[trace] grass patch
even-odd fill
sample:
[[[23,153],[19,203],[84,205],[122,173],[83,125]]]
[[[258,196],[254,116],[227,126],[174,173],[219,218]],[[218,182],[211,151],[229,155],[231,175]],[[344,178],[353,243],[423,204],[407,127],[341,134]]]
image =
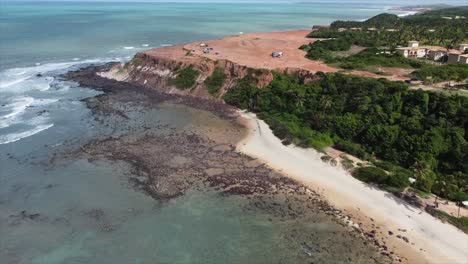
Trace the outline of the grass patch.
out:
[[[139,66],[142,62],[143,61],[139,58],[134,58],[131,62],[131,64],[135,66]]]
[[[365,182],[371,182],[379,184],[385,184],[389,176],[385,171],[379,168],[370,166],[368,167],[360,167],[354,170],[352,174],[354,177]]]
[[[325,162],[329,162],[332,158],[332,157],[328,155],[325,155],[321,157],[321,160]]]
[[[343,154],[340,156],[342,159],[341,163],[344,169],[349,171],[350,170],[354,168],[354,162],[349,158],[348,157],[346,154]]]
[[[218,68],[216,68],[211,76],[208,77],[204,82],[206,86],[208,91],[211,95],[215,95],[219,90],[224,83],[226,78],[226,76],[222,70]]]
[[[196,81],[197,76],[198,77],[199,73],[197,70],[193,69],[192,65],[177,71],[177,76],[173,79],[172,79],[170,83],[178,88],[182,90],[185,90],[191,88],[195,85]]]
[[[438,66],[440,65],[429,66],[419,70],[412,73],[411,76],[420,80],[425,80],[429,79],[433,82],[438,82],[450,80],[462,81],[463,80],[468,79],[468,65],[466,64],[456,63],[458,64],[453,64]]]

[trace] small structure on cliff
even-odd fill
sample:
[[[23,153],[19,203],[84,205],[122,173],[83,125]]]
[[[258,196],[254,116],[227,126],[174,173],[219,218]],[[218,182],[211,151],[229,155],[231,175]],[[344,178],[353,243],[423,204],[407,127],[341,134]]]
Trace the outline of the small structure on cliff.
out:
[[[279,52],[273,51],[271,54],[272,57],[275,58],[279,58],[283,57],[283,52]]]

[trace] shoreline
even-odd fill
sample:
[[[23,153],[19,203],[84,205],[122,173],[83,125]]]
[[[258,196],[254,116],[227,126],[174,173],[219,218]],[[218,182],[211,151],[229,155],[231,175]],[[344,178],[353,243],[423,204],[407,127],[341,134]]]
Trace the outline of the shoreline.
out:
[[[320,158],[321,154],[313,149],[304,149],[294,146],[284,146],[280,140],[274,135],[266,123],[250,113],[240,113],[240,122],[246,126],[247,130],[246,135],[237,145],[237,150],[244,154],[257,158],[264,162],[271,168],[319,193],[333,207],[351,214],[354,222],[359,223],[359,228],[366,231],[370,229],[378,230],[376,238],[385,243],[389,250],[407,259],[407,263],[468,263],[467,255],[468,235],[447,223],[443,223],[419,208],[413,207],[391,194],[364,183],[354,178],[347,172],[324,162]]]
[[[129,162],[136,176],[132,176],[128,179],[132,187],[157,200],[165,201],[182,196],[189,191],[198,191],[209,188],[224,196],[236,196],[247,201],[253,210],[258,210],[269,215],[269,219],[286,221],[293,231],[297,228],[307,228],[297,234],[292,232],[286,236],[294,252],[299,251],[297,257],[305,263],[322,263],[345,257],[349,259],[366,259],[376,261],[371,263],[391,263],[400,257],[381,248],[372,236],[363,236],[361,231],[355,229],[354,222],[350,226],[348,216],[330,205],[317,193],[307,188],[299,182],[285,177],[254,158],[236,151],[236,144],[246,136],[248,131],[244,125],[238,123],[237,109],[223,103],[213,103],[219,107],[207,107],[208,100],[180,95],[170,95],[136,85],[111,80],[94,75],[100,68],[91,67],[76,72],[67,74],[64,78],[77,82],[82,86],[88,86],[105,93],[84,100],[97,122],[107,126],[108,122],[117,128],[127,130],[123,124],[130,122],[128,113],[132,113],[132,102],[137,104],[139,113],[152,109],[179,109],[181,113],[192,113],[190,124],[174,128],[159,122],[152,124],[156,130],[168,130],[160,134],[145,125],[142,131],[131,129],[129,133],[118,137],[112,136],[90,141],[75,151],[70,152],[71,157],[79,157],[83,154],[86,158]],[[324,222],[327,228],[323,229]]]

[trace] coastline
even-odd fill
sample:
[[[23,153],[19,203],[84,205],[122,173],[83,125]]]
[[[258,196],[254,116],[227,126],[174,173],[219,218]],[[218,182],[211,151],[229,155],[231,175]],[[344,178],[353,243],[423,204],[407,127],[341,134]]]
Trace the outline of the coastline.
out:
[[[386,243],[388,248],[406,259],[408,263],[468,263],[467,255],[468,235],[450,224],[444,223],[420,209],[409,205],[391,194],[373,187],[354,178],[347,172],[339,168],[331,166],[320,159],[321,154],[312,149],[304,149],[294,146],[284,146],[280,140],[276,137],[266,123],[256,118],[255,114],[247,113],[241,113],[240,122],[247,126],[248,131],[246,135],[237,145],[237,150],[242,153],[258,159],[264,162],[271,168],[321,194],[333,207],[348,212],[355,223],[359,223],[359,228],[366,231],[377,230],[376,239]]]
[[[348,217],[328,204],[319,194],[307,188],[299,182],[285,177],[254,158],[236,151],[236,144],[246,136],[247,129],[237,122],[238,115],[236,109],[226,104],[200,98],[180,95],[171,95],[130,83],[119,82],[100,77],[94,74],[113,65],[109,64],[101,67],[90,67],[66,74],[64,78],[103,92],[101,95],[85,99],[86,106],[90,109],[97,123],[103,126],[110,127],[115,135],[94,139],[81,146],[63,152],[56,162],[69,158],[85,157],[90,160],[126,161],[133,172],[128,179],[131,187],[149,196],[158,202],[176,201],[193,192],[200,193],[213,192],[220,196],[244,201],[246,205],[240,209],[251,212],[266,216],[262,226],[267,227],[277,223],[283,227],[275,230],[281,234],[273,239],[261,240],[262,244],[284,246],[287,253],[292,254],[280,263],[338,263],[344,258],[351,262],[380,263],[392,263],[400,258],[396,255],[383,250],[372,237],[364,236],[352,225],[345,223]],[[167,116],[160,119],[152,117],[149,123],[143,122],[153,110],[159,111],[157,116]],[[167,124],[167,120],[180,120],[171,125]],[[263,263],[261,254],[257,254],[258,260]],[[237,218],[244,214],[236,214]]]

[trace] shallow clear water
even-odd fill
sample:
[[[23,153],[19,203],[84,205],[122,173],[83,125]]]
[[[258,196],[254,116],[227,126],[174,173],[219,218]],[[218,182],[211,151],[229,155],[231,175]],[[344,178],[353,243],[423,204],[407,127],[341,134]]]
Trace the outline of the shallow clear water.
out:
[[[326,237],[331,232],[338,230],[336,225],[326,222],[315,224],[270,222],[266,213],[242,210],[247,200],[234,197],[222,197],[214,193],[202,193],[192,192],[163,205],[142,193],[129,188],[126,175],[130,172],[125,163],[95,162],[79,159],[61,164],[48,164],[49,156],[64,146],[77,146],[94,137],[108,135],[112,131],[95,123],[90,112],[80,100],[99,93],[60,79],[59,74],[85,65],[129,59],[135,52],[152,47],[255,31],[275,31],[310,27],[315,24],[325,24],[337,19],[363,19],[383,11],[388,7],[377,4],[345,4],[341,3],[299,4],[248,4],[96,3],[2,2],[0,10],[0,263],[154,263],[154,261],[176,263],[248,263],[255,259],[262,263],[294,263],[304,258],[298,251],[300,247],[281,237],[293,227],[305,233],[322,233]],[[159,109],[144,118],[159,120],[174,126],[184,126],[191,122],[190,115],[168,109]],[[41,214],[33,220],[20,218],[22,210],[27,214]]]

